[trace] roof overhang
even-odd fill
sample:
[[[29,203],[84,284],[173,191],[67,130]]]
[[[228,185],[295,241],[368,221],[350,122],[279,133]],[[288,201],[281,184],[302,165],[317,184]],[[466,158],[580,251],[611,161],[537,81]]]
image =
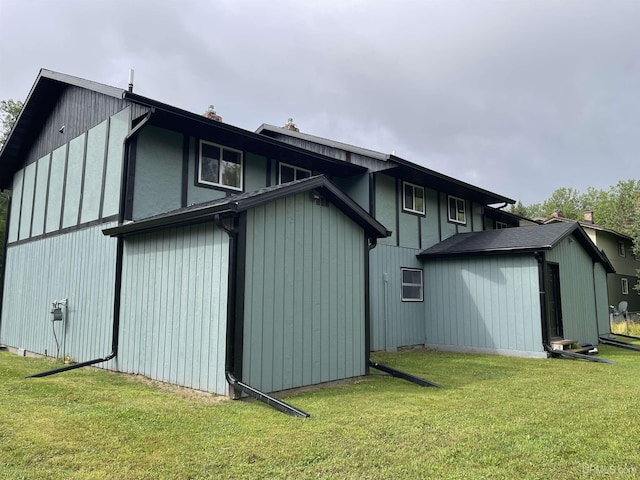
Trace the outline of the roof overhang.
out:
[[[41,69],[25,101],[22,109],[0,153],[0,189],[10,188],[12,175],[17,170],[41,126],[46,121],[47,113],[53,109],[63,91],[70,85],[87,89],[116,98],[122,98],[124,90],[45,69]]]
[[[422,185],[462,198],[468,199],[480,204],[485,205],[497,204],[501,203],[508,204],[516,204],[515,200],[472,185],[410,162],[394,155],[390,155],[389,160],[397,165],[396,167],[385,171],[385,173],[400,179]]]
[[[339,177],[343,177],[366,173],[366,168],[358,165],[347,163],[288,144],[281,141],[208,118],[202,115],[196,114],[129,92],[125,92],[125,98],[131,102],[154,108],[154,112],[148,124],[198,137],[204,140],[209,139],[240,150],[252,152],[282,162],[291,163],[313,171],[324,173]]]
[[[232,216],[252,208],[292,195],[315,190],[319,192],[356,223],[362,227],[370,238],[383,238],[392,234],[387,229],[370,215],[352,199],[344,193],[323,175],[319,175],[289,183],[277,185],[259,190],[230,196],[217,200],[184,208],[145,219],[126,223],[121,225],[103,230],[104,235],[115,237],[125,237],[210,221],[222,216]]]

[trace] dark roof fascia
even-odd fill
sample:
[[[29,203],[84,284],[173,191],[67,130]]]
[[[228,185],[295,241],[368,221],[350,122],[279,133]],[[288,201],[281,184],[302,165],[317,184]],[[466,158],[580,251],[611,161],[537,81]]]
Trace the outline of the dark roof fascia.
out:
[[[303,160],[321,170],[327,170],[332,174],[339,176],[348,176],[366,173],[367,169],[361,166],[348,163],[286,143],[270,137],[262,135],[191,112],[130,92],[125,92],[124,98],[134,103],[149,107],[156,108],[155,113],[150,123],[169,128],[173,128],[188,134],[193,134],[194,127],[199,125],[208,129],[215,129],[231,137],[238,139],[243,143],[248,143],[260,150],[271,152],[271,157],[279,159],[283,150],[290,155]]]
[[[489,217],[495,219],[499,221],[505,221],[514,220],[519,222],[523,221],[528,222],[533,225],[539,224],[533,220],[516,214],[493,207],[487,205],[485,208],[485,215]]]
[[[273,134],[280,134],[319,144],[325,146],[349,152],[382,161],[388,161],[390,155],[372,150],[333,140],[287,129],[263,123],[256,131],[257,134],[272,137]]]
[[[507,255],[511,254],[515,255],[532,254],[542,251],[547,251],[553,248],[551,245],[545,245],[543,246],[516,248],[511,248],[484,250],[476,250],[472,251],[448,253],[446,252],[430,254],[425,254],[422,252],[416,255],[419,259],[426,261],[434,259],[451,258],[474,257],[478,257],[498,255]]]
[[[36,79],[10,132],[0,153],[0,188],[8,188],[9,174],[19,162],[21,153],[25,147],[24,143],[29,140],[31,130],[43,121],[43,110],[51,108],[58,97],[66,86],[75,86],[119,99],[123,96],[124,90],[91,81],[41,68]]]
[[[356,203],[334,185],[324,175],[319,175],[305,179],[264,189],[255,193],[233,195],[223,199],[170,212],[138,221],[131,222],[103,230],[103,234],[108,236],[121,237],[146,233],[213,220],[217,215],[233,215],[287,196],[317,189],[321,191],[348,216],[368,233],[370,237],[380,238],[389,236],[390,232]]]
[[[515,200],[472,185],[432,170],[391,154],[388,160],[395,163],[399,166],[387,172],[393,176],[396,169],[398,178],[431,187],[449,194],[474,201],[481,204],[486,205],[502,203],[507,204],[516,204]]]

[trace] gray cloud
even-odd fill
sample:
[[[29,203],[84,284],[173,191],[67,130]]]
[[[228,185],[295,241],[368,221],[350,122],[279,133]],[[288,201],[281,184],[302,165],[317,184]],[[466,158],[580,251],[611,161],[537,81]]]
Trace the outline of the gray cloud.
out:
[[[634,0],[600,1],[452,1],[412,2],[328,1],[322,2],[160,1],[0,0],[0,98],[25,98],[40,66],[125,88],[129,68],[136,68],[136,92],[198,113],[212,102],[226,122],[252,130],[264,122],[282,124],[292,115],[302,131],[388,152],[494,191],[530,203],[545,200],[556,187],[567,186],[584,191],[589,185],[604,189],[620,180],[638,177],[640,86],[640,3]]]

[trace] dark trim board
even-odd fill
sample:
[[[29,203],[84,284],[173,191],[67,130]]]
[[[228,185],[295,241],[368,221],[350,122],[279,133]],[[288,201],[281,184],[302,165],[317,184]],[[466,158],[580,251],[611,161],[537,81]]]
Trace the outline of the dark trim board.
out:
[[[75,225],[51,232],[46,232],[40,235],[21,240],[11,242],[6,246],[10,247],[22,245],[65,234],[105,224],[106,223],[116,222],[118,219],[118,214],[77,225]]]
[[[187,206],[188,202],[188,187],[189,181],[188,177],[190,150],[190,142],[191,136],[184,134],[183,139],[182,156],[183,154],[182,163],[182,168],[181,191],[181,207],[183,208]]]
[[[103,164],[102,178],[101,185],[101,191],[98,218],[102,218],[103,214],[103,207],[105,195],[106,183],[106,179],[108,163],[109,147],[110,136],[111,120],[111,116],[107,120],[104,151]],[[85,158],[86,156],[86,145],[85,147]]]

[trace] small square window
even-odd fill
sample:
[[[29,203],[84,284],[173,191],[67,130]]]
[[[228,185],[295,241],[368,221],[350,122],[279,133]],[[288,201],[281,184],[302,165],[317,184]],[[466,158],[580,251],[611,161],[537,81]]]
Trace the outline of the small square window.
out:
[[[416,269],[402,268],[401,271],[402,279],[401,277],[402,282],[401,289],[402,301],[423,301],[423,271],[420,269]]]
[[[621,281],[622,293],[623,295],[627,295],[628,293],[628,279],[626,278],[622,278]]]
[[[508,225],[506,223],[497,221],[495,223],[495,228],[498,229],[504,229],[508,228]]]
[[[466,224],[466,205],[464,200],[460,198],[452,196],[448,196],[448,218],[450,222],[458,223],[462,224]]]
[[[618,255],[622,257],[624,257],[626,256],[626,252],[625,245],[623,241],[619,241],[618,244]]]
[[[403,182],[403,211],[425,215],[425,200],[424,188],[420,186],[406,182]]]
[[[241,151],[208,142],[200,141],[200,154],[198,168],[198,184],[224,187],[236,190],[242,190],[242,178],[243,160]]]
[[[311,172],[310,170],[283,163],[280,163],[279,168],[279,183],[281,184],[290,182],[301,179],[311,177]]]

